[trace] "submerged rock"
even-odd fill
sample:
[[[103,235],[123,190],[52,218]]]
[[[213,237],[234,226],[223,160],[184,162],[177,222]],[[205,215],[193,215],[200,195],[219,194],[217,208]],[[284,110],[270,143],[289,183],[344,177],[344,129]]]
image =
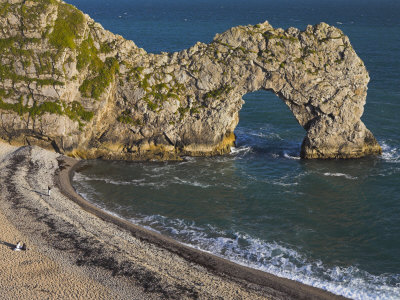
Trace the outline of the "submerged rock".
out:
[[[113,34],[74,7],[59,0],[44,0],[28,1],[14,0],[0,3],[0,138],[13,143],[35,144],[77,157],[134,160],[157,159],[177,159],[185,155],[214,155],[228,153],[235,141],[234,130],[239,120],[239,112],[243,103],[242,96],[257,89],[270,90],[286,103],[299,123],[307,132],[301,148],[302,158],[352,158],[381,153],[381,148],[372,134],[360,120],[367,95],[368,71],[341,30],[323,23],[307,27],[304,32],[292,27],[286,30],[274,28],[267,22],[261,24],[235,27],[221,34],[217,34],[210,44],[197,43],[189,49],[174,53],[150,54],[118,35]]]

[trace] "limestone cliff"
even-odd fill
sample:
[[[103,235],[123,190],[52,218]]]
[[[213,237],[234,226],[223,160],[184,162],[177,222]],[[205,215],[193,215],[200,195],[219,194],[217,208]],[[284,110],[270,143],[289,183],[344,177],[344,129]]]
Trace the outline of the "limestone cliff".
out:
[[[382,153],[376,140],[360,119],[367,94],[368,72],[343,32],[324,23],[307,27],[304,32],[294,28],[276,30],[266,22],[258,25],[239,26],[217,35],[210,44],[197,43],[189,49],[174,53],[150,54],[120,36],[111,33],[72,6],[57,0],[9,0],[0,2],[0,138],[10,142],[35,144],[53,148],[60,152],[85,158],[129,159],[176,159],[184,155],[211,155],[228,153],[235,140],[233,132],[238,122],[244,94],[261,89],[272,91],[286,103],[299,123],[307,132],[300,151],[303,158],[349,158]]]

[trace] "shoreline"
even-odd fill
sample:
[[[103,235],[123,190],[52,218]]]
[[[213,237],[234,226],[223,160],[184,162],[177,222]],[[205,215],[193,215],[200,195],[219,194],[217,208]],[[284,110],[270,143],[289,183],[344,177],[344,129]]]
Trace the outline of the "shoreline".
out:
[[[11,154],[9,167],[19,171],[19,167],[36,166],[27,171],[28,178],[39,178],[50,160],[53,164],[54,192],[58,205],[66,205],[57,210],[46,196],[39,195],[43,210],[35,202],[27,204],[27,199],[21,198],[24,208],[32,206],[36,209],[23,215],[27,218],[37,219],[29,233],[37,231],[39,224],[45,234],[37,238],[47,243],[56,256],[69,256],[69,259],[63,259],[63,264],[77,268],[88,268],[97,272],[101,285],[108,286],[107,280],[112,274],[112,284],[124,284],[121,293],[126,296],[134,290],[144,298],[213,298],[292,299],[346,299],[324,290],[305,285],[301,283],[237,264],[219,257],[184,245],[170,238],[144,228],[112,215],[95,206],[77,194],[71,183],[73,174],[80,164],[78,160],[46,151],[35,147],[21,147]],[[8,219],[13,214],[18,215],[20,210],[15,203],[4,210],[9,213]],[[68,254],[60,253],[60,249],[55,249],[51,243],[65,243],[73,245],[61,245],[68,248]],[[13,191],[9,187],[8,192]]]

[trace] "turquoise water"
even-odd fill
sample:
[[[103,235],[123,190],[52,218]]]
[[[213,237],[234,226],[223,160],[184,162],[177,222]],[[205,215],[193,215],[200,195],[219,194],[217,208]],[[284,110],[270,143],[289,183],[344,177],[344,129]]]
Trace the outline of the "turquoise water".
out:
[[[307,161],[299,159],[300,146],[305,132],[297,123],[286,106],[273,93],[261,91],[245,95],[245,103],[240,113],[240,122],[235,132],[238,138],[237,146],[229,155],[211,158],[189,158],[183,162],[136,163],[91,161],[84,163],[89,167],[74,175],[74,184],[78,192],[97,205],[134,222],[175,238],[184,243],[246,265],[309,284],[355,299],[396,299],[400,298],[400,106],[400,30],[400,3],[393,1],[211,1],[149,1],[117,0],[111,1],[75,0],[70,2],[89,14],[106,28],[134,41],[149,52],[176,51],[189,47],[197,41],[210,42],[215,34],[237,25],[258,23],[267,20],[275,27],[297,27],[303,30],[306,25],[323,21],[341,28],[349,37],[359,56],[364,60],[371,77],[363,121],[378,139],[384,150],[383,156],[343,161]]]

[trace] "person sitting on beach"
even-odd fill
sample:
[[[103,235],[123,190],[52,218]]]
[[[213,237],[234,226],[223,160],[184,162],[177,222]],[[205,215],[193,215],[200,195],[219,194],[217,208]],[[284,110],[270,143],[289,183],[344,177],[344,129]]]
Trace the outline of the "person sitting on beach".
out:
[[[13,250],[16,251],[24,251],[28,248],[26,248],[26,244],[21,242],[20,240],[16,245]]]

